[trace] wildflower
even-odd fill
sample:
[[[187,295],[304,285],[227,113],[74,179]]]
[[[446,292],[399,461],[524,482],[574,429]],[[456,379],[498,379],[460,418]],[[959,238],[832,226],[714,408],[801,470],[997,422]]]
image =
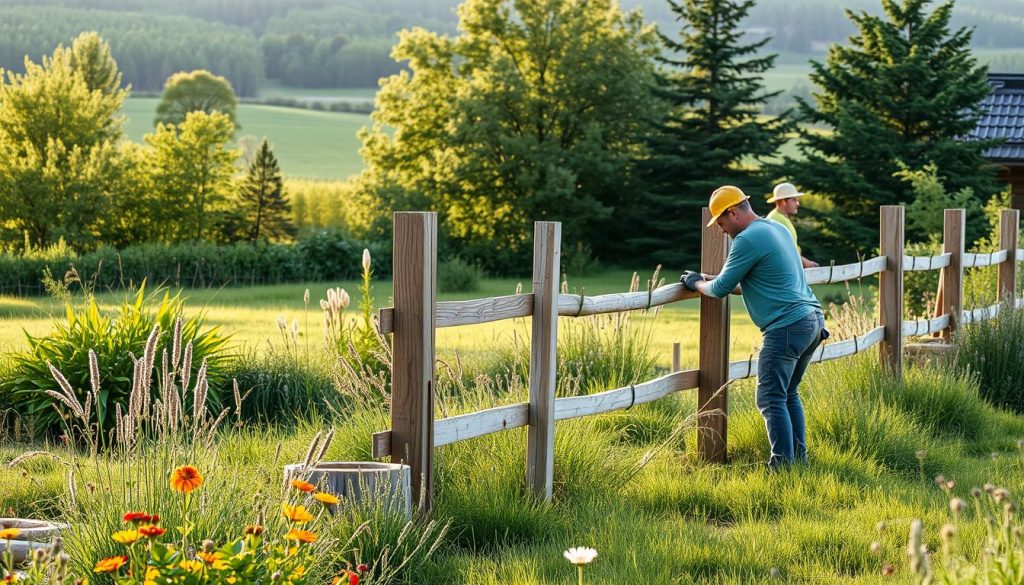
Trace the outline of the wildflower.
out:
[[[306,510],[304,506],[296,505],[282,504],[282,514],[289,520],[296,523],[301,524],[305,523],[313,519],[313,515]]]
[[[119,556],[108,557],[97,562],[93,570],[96,573],[109,573],[117,571],[127,563],[129,557],[121,555]]]
[[[287,325],[284,317],[280,315],[277,318],[277,324],[279,328],[279,329],[283,331],[287,329]]]
[[[202,562],[192,559],[186,559],[179,562],[179,567],[190,573],[197,573],[201,572],[204,566]]]
[[[875,541],[871,543],[870,548],[871,553],[877,555],[881,554],[882,546],[880,542]]]
[[[883,567],[882,571],[882,575],[885,576],[889,576],[893,574],[895,572],[895,568],[891,564],[887,564]]]
[[[323,492],[317,492],[313,497],[318,501],[326,505],[337,505],[340,500],[335,496],[331,494]]]
[[[172,473],[170,479],[170,486],[176,491],[188,494],[203,484],[203,477],[195,467],[188,465],[184,465],[175,469]]]
[[[213,551],[215,547],[215,542],[209,539],[204,539],[201,544],[203,551],[208,553]]]
[[[228,566],[221,553],[214,553],[201,551],[196,553],[196,556],[216,570],[221,570],[228,567]]]
[[[4,529],[0,529],[0,540],[12,540],[20,534],[21,530],[18,528],[6,528]]]
[[[966,507],[966,503],[962,499],[958,498],[953,498],[950,502],[950,510],[955,514],[959,514],[963,512]]]
[[[979,498],[981,494],[981,490],[979,488],[975,487],[970,492],[972,497],[975,498]]]
[[[359,563],[356,568],[357,572],[362,573],[366,573],[369,569],[368,565],[364,563]]]
[[[956,533],[956,529],[954,525],[950,524],[945,524],[940,532],[941,538],[945,541],[951,540]]]
[[[344,289],[340,289],[339,298],[339,302],[342,309],[347,308],[350,304],[350,298],[348,294]]]
[[[285,539],[292,540],[303,543],[312,543],[317,540],[317,536],[313,533],[309,531],[298,529],[292,529],[285,535]]]
[[[563,552],[563,556],[572,564],[578,566],[588,564],[594,560],[598,554],[598,553],[595,549],[586,547],[573,547]]]
[[[298,479],[293,479],[290,483],[291,487],[303,492],[309,493],[315,491],[315,485],[311,483]]]
[[[123,545],[128,545],[132,544],[140,539],[142,535],[137,530],[123,530],[112,533],[112,539],[116,542]]]
[[[144,536],[148,538],[155,538],[160,536],[164,534],[166,530],[157,526],[153,525],[147,525],[139,528],[139,533]]]
[[[1004,488],[998,488],[993,491],[992,495],[997,503],[1002,503],[1009,495],[1008,491]]]
[[[137,525],[147,523],[153,523],[152,516],[144,512],[129,512],[124,515],[123,520]]]
[[[880,521],[875,526],[876,530],[880,533],[882,532],[886,529],[887,525],[885,521]]]
[[[362,258],[362,265],[364,272],[368,272],[370,268],[371,264],[371,260],[370,253],[368,249],[364,248]]]
[[[310,290],[306,287],[305,291],[303,299],[304,299],[304,304],[308,305],[310,300]]]
[[[245,534],[249,536],[261,536],[265,529],[262,525],[248,525],[245,529]]]

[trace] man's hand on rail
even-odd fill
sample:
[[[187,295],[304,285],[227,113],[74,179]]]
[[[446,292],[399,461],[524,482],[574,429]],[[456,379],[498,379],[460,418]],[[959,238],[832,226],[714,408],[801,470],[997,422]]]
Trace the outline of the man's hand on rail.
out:
[[[690,271],[686,271],[680,276],[680,281],[689,291],[698,292],[698,283],[704,280],[703,275],[697,272]]]

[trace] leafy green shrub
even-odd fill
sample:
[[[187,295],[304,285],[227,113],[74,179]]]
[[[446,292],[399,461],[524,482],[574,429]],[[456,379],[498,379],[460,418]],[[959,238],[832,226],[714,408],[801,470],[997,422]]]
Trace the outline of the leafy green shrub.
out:
[[[184,301],[180,296],[158,291],[147,297],[144,285],[131,300],[126,299],[114,317],[103,313],[94,298],[89,298],[80,309],[66,304],[66,322],[54,320],[54,330],[48,335],[36,338],[26,334],[29,349],[11,355],[9,375],[0,380],[0,394],[12,394],[19,412],[34,418],[37,432],[57,430],[61,419],[53,407],[55,399],[46,392],[55,388],[57,384],[49,368],[51,364],[63,374],[83,404],[91,386],[88,351],[96,352],[101,382],[96,416],[103,429],[114,429],[116,405],[126,409],[132,389],[132,380],[135,367],[133,356],[142,356],[154,327],[160,327],[154,354],[160,356],[165,349],[170,355],[176,323],[183,313]],[[192,367],[190,378],[195,381],[205,359],[207,364],[211,390],[208,401],[212,404],[219,404],[218,391],[224,379],[220,372],[226,357],[228,338],[220,334],[216,327],[203,330],[203,315],[199,314],[187,319],[181,318],[181,350],[191,343]],[[159,364],[152,372],[153,380],[159,380],[162,373]],[[158,300],[155,310],[148,309]]]
[[[962,371],[974,373],[979,380],[981,396],[995,406],[1007,408],[1024,413],[1024,387],[1021,383],[1024,378],[1024,311],[1005,304],[996,318],[965,325],[957,330],[954,339],[957,347],[953,360]]]
[[[330,368],[319,361],[305,360],[289,352],[247,350],[225,368],[225,377],[236,380],[242,394],[248,396],[243,403],[241,420],[261,424],[267,423],[291,425],[300,420],[323,416],[337,396],[333,383]]]
[[[437,282],[439,291],[445,293],[473,292],[479,290],[480,282],[484,277],[483,271],[478,265],[470,263],[457,256],[440,263],[437,268]]]

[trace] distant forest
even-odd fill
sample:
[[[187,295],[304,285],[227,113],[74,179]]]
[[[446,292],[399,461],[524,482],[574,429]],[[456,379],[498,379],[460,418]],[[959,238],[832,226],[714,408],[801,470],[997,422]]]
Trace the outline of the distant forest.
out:
[[[401,69],[388,55],[397,31],[415,26],[448,33],[456,32],[458,0],[147,0],[0,0],[0,67],[21,72],[25,55],[36,60],[84,30],[97,30],[109,43],[127,82],[137,91],[159,92],[166,78],[177,71],[203,68],[228,78],[240,96],[254,96],[268,79],[290,86],[310,88],[375,87],[378,79]],[[841,42],[854,31],[840,4],[832,0],[760,0],[745,24],[749,35],[773,37],[769,49],[804,55],[819,55],[829,43]],[[953,24],[975,27],[974,44],[976,48],[1021,49],[1021,55],[998,57],[995,65],[1003,71],[1024,70],[1024,0],[958,0]],[[620,0],[625,9],[637,8],[669,35],[677,31],[666,0]],[[879,12],[879,0],[847,0],[841,3],[850,9]]]

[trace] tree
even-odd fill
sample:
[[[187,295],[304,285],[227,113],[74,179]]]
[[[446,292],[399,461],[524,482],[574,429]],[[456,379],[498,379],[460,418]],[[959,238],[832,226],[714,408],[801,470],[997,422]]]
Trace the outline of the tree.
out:
[[[159,104],[156,111],[156,124],[182,124],[188,113],[197,111],[209,114],[219,112],[227,116],[232,125],[237,129],[236,120],[237,99],[230,83],[224,77],[216,76],[205,70],[197,70],[189,72],[179,72],[168,78]]]
[[[361,135],[366,169],[360,180],[360,190],[379,206],[378,214],[390,222],[390,210],[420,208],[440,211],[447,234],[465,256],[499,272],[527,267],[533,220],[562,220],[565,243],[590,240],[596,250],[609,237],[593,222],[610,217],[613,210],[628,203],[630,165],[641,146],[642,120],[653,106],[647,87],[652,78],[653,36],[641,26],[639,15],[625,16],[612,0],[469,0],[460,7],[461,34],[454,38],[418,29],[403,31],[392,55],[408,62],[409,71],[385,79],[377,98],[373,129]]]
[[[234,127],[226,113],[189,112],[179,126],[159,124],[155,132],[144,137],[148,147],[147,165],[158,203],[160,217],[158,239],[162,241],[201,240],[207,235],[206,230],[209,226],[208,215],[216,211],[231,190],[232,177],[238,152],[227,147],[234,133]]]
[[[830,234],[849,251],[868,252],[878,244],[879,205],[908,203],[914,192],[899,174],[900,168],[920,169],[933,164],[946,188],[953,193],[968,188],[982,202],[999,190],[993,179],[993,169],[979,155],[991,142],[962,140],[976,125],[981,100],[987,95],[986,68],[978,65],[968,49],[972,32],[963,28],[951,33],[949,26],[953,3],[942,4],[929,14],[926,10],[928,0],[883,0],[884,15],[846,12],[858,29],[848,46],[831,46],[825,63],[813,62],[812,81],[819,87],[815,93],[816,108],[804,100],[798,100],[800,117],[806,123],[828,126],[832,132],[819,132],[806,127],[800,131],[800,157],[787,157],[778,171],[803,188],[828,197],[834,209],[828,214]],[[925,234],[909,233],[911,239],[921,239]]]
[[[678,41],[660,34],[667,56],[658,60],[668,68],[659,76],[655,94],[671,105],[667,117],[654,122],[649,138],[650,156],[638,165],[648,187],[633,211],[628,231],[632,236],[625,242],[631,250],[648,254],[654,262],[679,266],[700,256],[700,211],[715,188],[725,184],[737,185],[750,195],[766,192],[767,179],[750,163],[774,155],[785,139],[783,118],[765,121],[759,119],[761,105],[780,92],[766,93],[761,75],[772,67],[776,55],[758,56],[759,51],[770,39],[745,44],[742,24],[756,0],[669,0],[672,11],[683,24]]]
[[[87,32],[81,34],[73,41],[71,49],[71,64],[74,69],[82,74],[90,90],[97,90],[109,95],[121,90],[121,75],[116,62],[113,58],[108,44],[95,32]]]
[[[250,241],[280,239],[294,234],[294,228],[290,220],[291,208],[283,190],[283,181],[277,160],[265,137],[261,142],[255,156],[248,167],[248,174],[241,187],[239,200],[250,225],[249,236]]]
[[[19,238],[25,232],[31,243],[41,247],[62,238],[79,249],[95,245],[99,239],[98,227],[107,209],[112,189],[124,170],[116,142],[120,139],[122,119],[116,115],[127,92],[119,89],[108,92],[90,88],[83,73],[73,67],[73,51],[59,46],[50,57],[43,57],[41,65],[25,59],[25,74],[8,73],[0,87],[0,194],[0,221]]]

